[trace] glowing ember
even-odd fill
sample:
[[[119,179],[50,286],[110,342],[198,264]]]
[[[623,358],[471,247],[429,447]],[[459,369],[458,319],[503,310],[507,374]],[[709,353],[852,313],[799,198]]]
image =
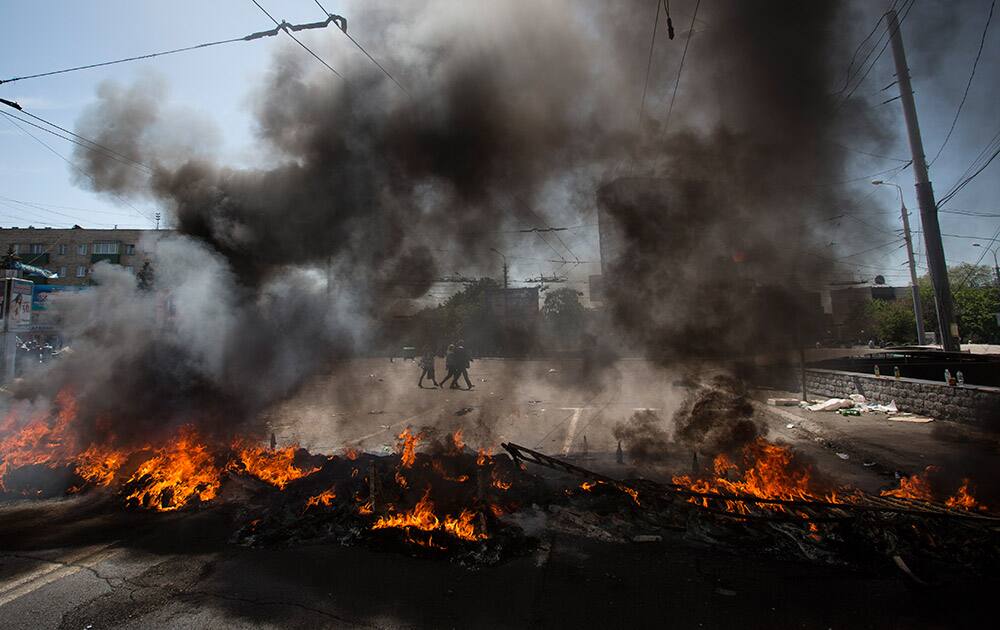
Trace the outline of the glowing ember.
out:
[[[456,453],[461,453],[464,448],[463,433],[463,429],[459,428],[453,433],[449,436],[451,444],[451,450]]]
[[[488,449],[480,448],[477,453],[477,457],[476,464],[481,467],[492,461],[492,449]]]
[[[396,449],[400,453],[402,466],[407,468],[412,467],[415,462],[416,456],[415,449],[421,438],[420,434],[415,434],[411,433],[410,429],[406,428],[397,436],[400,441]]]
[[[463,509],[457,518],[447,515],[443,520],[433,513],[434,504],[430,499],[430,487],[414,508],[409,511],[381,517],[373,524],[372,529],[394,528],[407,530],[415,529],[427,532],[443,531],[459,539],[470,541],[477,541],[489,538],[485,532],[477,531],[474,521],[477,515],[473,512]]]
[[[347,459],[352,461],[357,460],[359,454],[357,450],[349,447],[344,449],[344,455]]]
[[[441,461],[435,459],[432,462],[432,466],[435,472],[445,480],[460,483],[468,482],[469,476],[465,474],[461,474],[457,476],[452,476],[447,473]]]
[[[249,446],[234,444],[234,449],[238,454],[238,463],[250,474],[280,489],[284,489],[289,482],[316,472],[320,468],[313,468],[309,470],[303,470],[294,465],[295,455],[297,448],[293,446],[275,450],[270,450],[261,446]]]
[[[491,472],[492,482],[492,486],[502,491],[507,491],[512,487],[512,483],[509,481],[502,478],[498,472],[499,471],[495,468]]]
[[[306,508],[323,506],[324,507],[330,507],[337,496],[334,488],[328,489],[318,495],[309,497],[306,502]]]
[[[579,485],[582,490],[590,492],[594,487],[604,482],[596,481],[585,481]]]
[[[394,475],[394,478],[398,486],[404,489],[408,487],[408,483],[405,477],[397,470]]]
[[[220,484],[220,470],[208,449],[190,428],[184,428],[174,442],[156,451],[153,457],[142,463],[125,485],[133,488],[125,497],[128,502],[159,511],[173,511],[183,507],[193,500],[208,501],[216,497]]]

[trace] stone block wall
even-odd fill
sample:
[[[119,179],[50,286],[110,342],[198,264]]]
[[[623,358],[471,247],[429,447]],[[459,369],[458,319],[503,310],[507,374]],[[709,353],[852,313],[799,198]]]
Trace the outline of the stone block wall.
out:
[[[887,404],[894,399],[901,411],[969,424],[1000,432],[1000,388],[977,386],[950,386],[942,382],[886,376],[877,376],[851,372],[817,369],[808,369],[805,374],[809,397],[831,397],[844,398],[851,394],[862,394],[871,402]]]

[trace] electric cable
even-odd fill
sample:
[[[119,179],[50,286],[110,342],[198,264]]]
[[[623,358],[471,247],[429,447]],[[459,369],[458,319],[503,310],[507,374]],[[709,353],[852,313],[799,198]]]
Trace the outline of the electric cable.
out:
[[[393,77],[361,44],[347,31],[346,26],[340,31],[363,53],[398,87],[408,96],[411,96],[408,90]],[[318,0],[313,0],[316,4],[327,16],[334,17],[338,17],[328,12]]]
[[[300,46],[332,72],[339,77],[343,79],[343,75],[331,66],[296,37],[287,26],[287,22],[279,22],[256,0],[251,0],[266,16],[274,22],[278,30],[282,30]]]
[[[698,11],[700,6],[701,0],[697,0],[692,16],[691,24],[689,28],[688,36],[684,47],[679,65],[678,72],[675,82],[664,125],[662,135],[665,135],[668,130],[670,120],[680,81],[688,49],[694,33],[694,26]]]
[[[928,164],[929,168],[939,157],[950,139],[955,128],[969,93],[984,46],[987,34],[994,12],[996,0],[992,0],[989,12],[982,34],[979,46],[963,96],[960,102],[945,139],[935,155]]]

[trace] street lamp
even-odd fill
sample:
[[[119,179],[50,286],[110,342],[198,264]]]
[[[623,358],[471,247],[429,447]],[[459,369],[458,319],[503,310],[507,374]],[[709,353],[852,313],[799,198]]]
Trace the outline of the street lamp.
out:
[[[902,188],[897,184],[880,180],[872,180],[872,185],[888,185],[897,188],[899,195],[904,237],[911,280],[911,288],[913,305],[917,334],[918,345],[925,345],[924,325],[912,243],[909,225],[908,212],[904,202]],[[944,340],[943,331],[940,339]]]
[[[997,251],[996,247],[992,248],[983,245],[979,243],[973,243],[972,246],[985,248],[993,254],[995,266],[994,267],[995,275],[995,279],[997,287],[1000,288],[1000,264],[998,264]]]

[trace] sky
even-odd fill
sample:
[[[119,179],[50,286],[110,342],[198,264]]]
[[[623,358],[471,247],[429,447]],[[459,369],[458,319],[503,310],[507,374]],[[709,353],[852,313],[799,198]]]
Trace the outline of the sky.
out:
[[[0,40],[0,79],[237,37],[274,26],[250,0],[144,2],[121,0],[36,2],[29,0],[4,0],[0,5],[0,19],[11,27]],[[111,80],[126,84],[153,72],[167,84],[171,101],[214,123],[218,152],[234,167],[260,164],[255,145],[249,96],[278,48],[297,46],[283,35],[247,43],[240,42],[154,59],[0,85],[0,97],[19,102],[26,110],[70,130],[102,81]],[[52,152],[71,157],[73,145],[33,128],[25,128],[52,149],[47,149],[3,118],[0,127],[0,226],[153,227],[157,210],[150,202],[123,201],[86,190],[67,162]],[[934,157],[948,132],[964,90],[992,0],[917,0],[902,26],[927,156]],[[877,175],[905,164],[909,157],[898,100],[880,104],[895,95],[893,64],[887,50],[858,89],[857,96],[873,104],[893,140],[858,147],[847,185],[865,192],[865,205],[840,220],[858,222],[865,237],[855,243],[831,243],[838,257],[895,240],[899,222],[898,190],[889,186],[873,187],[868,180],[880,177],[900,185],[915,234],[920,274],[925,271],[911,169]],[[949,143],[930,169],[937,196],[946,193],[1000,128],[1000,14],[990,25],[975,80]],[[592,208],[581,208],[571,229],[545,239],[531,233],[506,252],[512,263],[512,277],[520,281],[541,274],[567,274],[573,287],[585,290],[587,275],[598,272],[596,216]],[[972,243],[988,244],[1000,227],[1000,158],[942,209],[978,214],[940,214],[944,243],[948,263],[976,262],[985,252]],[[890,284],[907,284],[904,251],[893,245],[845,262],[842,279],[868,280],[882,272]],[[301,34],[302,40],[321,52],[330,65],[357,63],[361,54],[336,28]],[[654,53],[655,76],[670,79],[649,90],[657,98],[669,92],[675,78],[680,38],[668,43],[661,38]],[[275,17],[294,23],[315,21],[324,17],[313,0],[260,0]],[[859,41],[873,28],[884,3],[855,1],[851,3],[855,25],[851,41]],[[366,42],[364,12],[371,10],[365,2],[327,3],[327,9],[347,16],[358,41]],[[698,59],[712,52],[699,47],[698,31],[712,26],[701,21],[694,28],[685,72],[697,72]],[[655,2],[622,4],[625,18],[648,24]],[[675,24],[681,26],[690,16],[696,0],[674,0]],[[499,277],[500,258],[493,269],[476,268],[447,270],[466,275],[490,274]],[[446,296],[450,287],[438,284],[431,296]],[[562,259],[587,261],[569,266],[548,261]],[[622,96],[638,100],[643,85],[635,85],[635,94]],[[644,53],[649,40],[635,43]],[[677,86],[683,95],[684,75]]]

